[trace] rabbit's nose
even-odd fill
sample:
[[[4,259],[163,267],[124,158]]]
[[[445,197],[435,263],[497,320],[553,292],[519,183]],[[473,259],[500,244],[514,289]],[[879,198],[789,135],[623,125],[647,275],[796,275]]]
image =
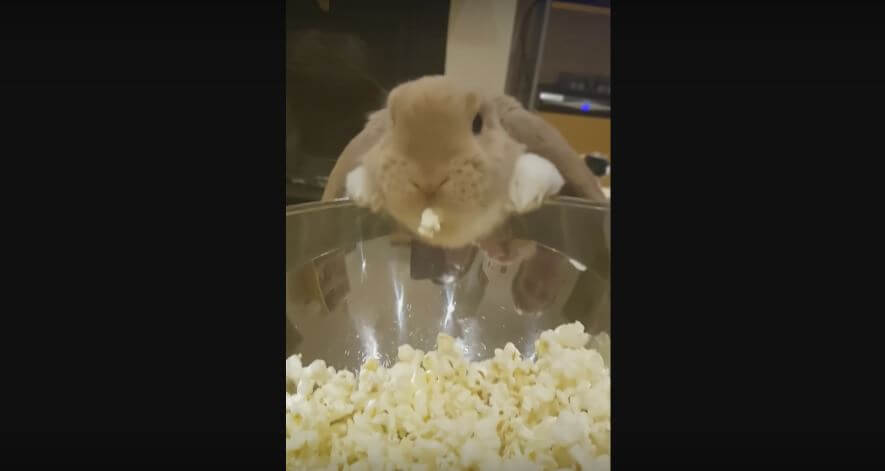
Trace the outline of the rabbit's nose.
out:
[[[429,197],[434,196],[445,183],[449,180],[448,175],[442,179],[438,180],[422,180],[417,182],[413,180],[411,182],[413,186],[423,193]]]

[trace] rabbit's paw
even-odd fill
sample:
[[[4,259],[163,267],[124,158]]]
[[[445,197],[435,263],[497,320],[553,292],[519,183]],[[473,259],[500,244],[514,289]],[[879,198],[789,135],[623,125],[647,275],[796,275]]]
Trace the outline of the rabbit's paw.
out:
[[[543,203],[544,199],[559,192],[565,182],[555,166],[549,161],[535,154],[528,153],[520,156],[517,160],[510,184],[510,202],[513,209],[516,213],[524,213],[539,208]]]
[[[348,197],[352,199],[357,206],[370,208],[373,212],[379,210],[381,206],[381,196],[375,191],[374,186],[370,180],[368,174],[363,166],[359,166],[346,175],[346,193]]]

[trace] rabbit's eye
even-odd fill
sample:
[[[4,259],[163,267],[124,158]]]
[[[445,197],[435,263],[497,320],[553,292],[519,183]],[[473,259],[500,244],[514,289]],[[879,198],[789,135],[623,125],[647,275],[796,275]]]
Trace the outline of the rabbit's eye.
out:
[[[482,130],[483,125],[483,121],[481,115],[477,114],[474,119],[472,123],[472,130],[474,134],[479,134]]]

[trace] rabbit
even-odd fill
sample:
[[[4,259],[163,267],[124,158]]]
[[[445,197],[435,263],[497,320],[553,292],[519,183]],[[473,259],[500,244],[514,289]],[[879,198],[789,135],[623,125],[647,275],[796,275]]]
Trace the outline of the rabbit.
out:
[[[538,208],[546,198],[560,192],[597,201],[606,201],[597,178],[555,129],[540,118],[527,111],[513,98],[506,96],[487,97],[476,91],[462,87],[448,77],[436,75],[423,77],[397,86],[388,94],[386,107],[369,115],[365,128],[344,149],[329,177],[322,199],[329,200],[348,196],[357,204],[377,212],[383,210],[425,243],[443,248],[457,248],[474,243],[490,235],[513,213],[524,213]]]

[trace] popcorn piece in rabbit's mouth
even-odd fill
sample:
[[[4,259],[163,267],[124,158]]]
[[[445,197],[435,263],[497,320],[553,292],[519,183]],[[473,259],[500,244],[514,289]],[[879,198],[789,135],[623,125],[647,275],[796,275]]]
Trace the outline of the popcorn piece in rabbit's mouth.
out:
[[[418,228],[418,233],[423,236],[432,238],[440,229],[440,219],[438,214],[431,208],[427,208],[422,212],[420,224]]]

